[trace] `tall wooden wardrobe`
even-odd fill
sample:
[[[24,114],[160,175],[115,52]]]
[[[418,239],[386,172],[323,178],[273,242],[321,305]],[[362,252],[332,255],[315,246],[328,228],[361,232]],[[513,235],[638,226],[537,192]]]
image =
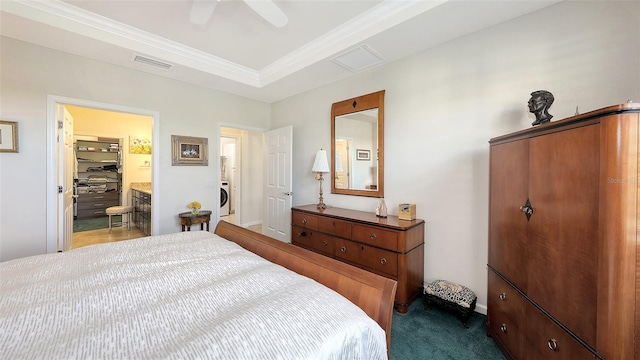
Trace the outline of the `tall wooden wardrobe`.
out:
[[[518,359],[640,359],[640,310],[637,306],[640,295],[640,278],[639,143],[640,103],[628,103],[608,107],[495,138],[490,140],[490,223],[489,232],[488,331],[509,358]]]

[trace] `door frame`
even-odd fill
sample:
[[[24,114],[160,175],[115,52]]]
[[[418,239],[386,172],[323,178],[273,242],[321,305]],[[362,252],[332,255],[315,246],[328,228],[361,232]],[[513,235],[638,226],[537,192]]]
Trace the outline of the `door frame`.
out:
[[[242,153],[241,149],[242,143],[242,136],[234,135],[223,135],[221,134],[219,138],[221,143],[223,138],[233,139],[235,146],[235,152],[234,157],[236,161],[236,172],[234,182],[230,182],[229,196],[230,202],[230,211],[239,211],[241,205],[242,187],[237,185],[242,183]],[[236,217],[236,224],[242,224],[241,217],[239,214],[234,213]],[[236,186],[235,192],[231,187]],[[232,191],[234,196],[232,198]],[[228,182],[230,179],[227,179]]]
[[[152,164],[159,164],[160,143],[159,138],[159,122],[160,116],[158,111],[136,108],[81,99],[47,94],[47,126],[46,187],[46,252],[51,253],[63,251],[58,248],[58,201],[59,195],[57,190],[58,182],[57,175],[58,161],[63,161],[63,157],[58,157],[57,136],[56,105],[73,105],[101,110],[136,114],[152,117]],[[152,213],[159,214],[160,204],[158,192],[152,192]],[[159,166],[152,166],[152,186],[157,188],[159,184]],[[159,232],[159,216],[152,216],[152,234]]]
[[[231,123],[219,121],[215,129],[216,133],[214,135],[218,142],[217,146],[215,146],[214,160],[215,172],[214,181],[219,188],[221,181],[220,164],[220,146],[219,146],[221,137],[232,137],[228,135],[222,135],[222,128],[241,130],[263,134],[269,129],[241,125],[236,123]],[[235,214],[236,224],[240,226],[242,225],[242,215],[237,213],[242,211],[242,206],[240,202],[236,202],[242,197],[242,194],[241,183],[236,185],[241,190],[237,191],[241,195],[235,196],[237,198],[231,200],[235,202],[236,213]],[[242,143],[241,138],[236,138],[236,159],[241,165],[243,162],[242,155],[242,151],[239,147]],[[220,191],[215,191],[214,203],[220,205]],[[217,224],[221,219],[219,207],[215,212],[215,223]],[[238,176],[238,179],[243,179],[242,170],[240,166],[237,172]],[[263,182],[260,184],[261,188],[264,184]]]

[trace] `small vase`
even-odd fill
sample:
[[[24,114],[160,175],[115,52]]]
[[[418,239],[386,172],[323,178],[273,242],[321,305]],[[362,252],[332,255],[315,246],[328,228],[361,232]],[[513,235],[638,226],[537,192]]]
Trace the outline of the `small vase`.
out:
[[[387,218],[387,209],[385,201],[381,198],[379,202],[378,210],[376,214],[379,217],[383,218]]]
[[[194,207],[191,211],[191,212],[193,215],[197,215],[199,213],[199,209],[195,208]]]

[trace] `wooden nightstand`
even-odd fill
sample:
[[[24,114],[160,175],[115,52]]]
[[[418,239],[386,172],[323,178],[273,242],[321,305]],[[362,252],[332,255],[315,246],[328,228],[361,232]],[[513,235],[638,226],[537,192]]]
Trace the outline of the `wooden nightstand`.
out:
[[[206,222],[206,231],[209,231],[210,227],[209,222],[210,224],[210,218],[212,211],[203,210],[195,214],[188,212],[180,213],[179,216],[181,223],[182,231],[184,232],[186,226],[186,231],[191,231],[191,225],[196,224],[201,224],[201,230],[204,230],[204,225]]]

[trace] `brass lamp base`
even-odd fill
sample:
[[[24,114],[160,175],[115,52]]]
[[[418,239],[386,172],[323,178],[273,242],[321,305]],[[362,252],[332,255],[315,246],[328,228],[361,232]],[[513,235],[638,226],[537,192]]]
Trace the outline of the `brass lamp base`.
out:
[[[323,176],[321,172],[318,172],[317,174],[317,178],[319,181],[319,201],[317,205],[317,209],[325,209],[328,207],[323,201],[323,191],[322,186],[323,180]]]

